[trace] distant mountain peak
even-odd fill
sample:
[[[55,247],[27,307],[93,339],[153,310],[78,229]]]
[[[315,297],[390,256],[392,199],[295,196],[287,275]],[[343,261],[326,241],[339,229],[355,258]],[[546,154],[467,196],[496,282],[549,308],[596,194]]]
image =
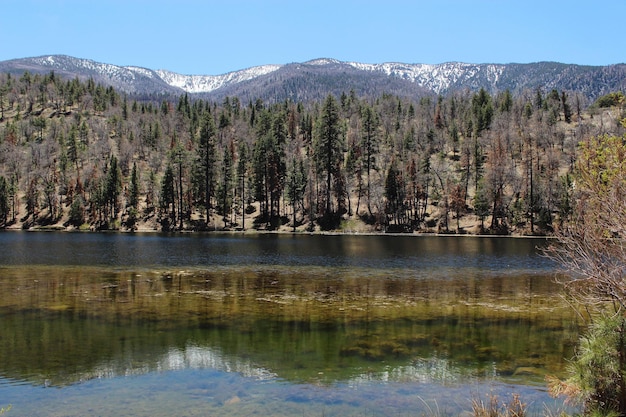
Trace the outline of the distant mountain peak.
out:
[[[156,72],[167,84],[181,89],[189,93],[208,93],[228,85],[239,83],[265,75],[280,69],[281,65],[264,65],[249,68],[220,75],[184,75],[164,70],[157,70]]]
[[[236,96],[245,100],[261,99],[275,102],[287,99],[305,101],[352,90],[361,95],[375,96],[384,93],[410,97],[421,96],[425,94],[446,94],[452,91],[485,89],[492,93],[507,90],[518,93],[539,88],[545,91],[553,89],[577,92],[590,99],[612,92],[626,90],[626,64],[606,66],[586,66],[548,62],[525,64],[476,64],[457,62],[450,62],[439,64],[411,64],[396,62],[373,64],[340,61],[332,58],[318,58],[306,62],[281,65],[261,65],[219,75],[184,75],[165,70],[153,70],[136,66],[121,66],[63,55],[45,55],[38,57],[18,59],[0,62],[0,72],[19,74],[28,71],[36,73],[47,73],[54,71],[60,75],[85,79],[90,78],[128,93],[149,97],[157,95],[179,95],[184,92],[205,98],[219,100],[227,96]]]
[[[329,58],[318,58],[316,59],[315,59],[304,62],[304,64],[309,65],[321,65],[319,66],[325,65],[340,64],[344,62],[335,59]]]

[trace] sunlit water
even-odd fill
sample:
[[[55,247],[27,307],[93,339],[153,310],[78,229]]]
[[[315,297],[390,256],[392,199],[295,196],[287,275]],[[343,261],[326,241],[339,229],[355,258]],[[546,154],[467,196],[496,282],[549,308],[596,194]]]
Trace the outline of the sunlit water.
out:
[[[41,416],[127,415],[146,416],[196,415],[407,416],[430,414],[458,415],[471,410],[472,399],[495,395],[507,403],[516,392],[535,414],[563,408],[563,400],[550,398],[545,389],[545,375],[562,376],[579,332],[574,313],[559,297],[559,287],[553,283],[554,266],[536,251],[545,241],[532,239],[384,236],[197,235],[24,233],[0,232],[0,406],[13,405],[8,415]]]

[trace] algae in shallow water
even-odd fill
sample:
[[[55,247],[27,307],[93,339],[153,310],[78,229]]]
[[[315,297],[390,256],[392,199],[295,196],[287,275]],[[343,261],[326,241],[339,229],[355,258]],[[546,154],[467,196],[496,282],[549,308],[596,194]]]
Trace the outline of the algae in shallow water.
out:
[[[578,329],[573,312],[559,298],[549,277],[529,274],[483,277],[462,276],[419,280],[393,277],[387,270],[360,274],[329,275],[330,269],[249,267],[217,269],[213,271],[102,271],[96,268],[73,268],[51,267],[23,268],[3,268],[0,289],[9,296],[0,300],[3,313],[0,346],[0,368],[13,378],[53,381],[62,385],[103,373],[115,375],[159,369],[172,350],[189,353],[189,346],[198,346],[220,357],[223,363],[244,361],[252,368],[263,369],[286,380],[329,383],[357,378],[365,372],[374,375],[401,368],[406,379],[412,366],[418,379],[420,361],[436,358],[456,377],[471,377],[493,373],[538,382],[541,371],[559,374],[576,341]],[[543,370],[532,373],[517,371],[525,368]],[[179,366],[195,366],[188,360]]]

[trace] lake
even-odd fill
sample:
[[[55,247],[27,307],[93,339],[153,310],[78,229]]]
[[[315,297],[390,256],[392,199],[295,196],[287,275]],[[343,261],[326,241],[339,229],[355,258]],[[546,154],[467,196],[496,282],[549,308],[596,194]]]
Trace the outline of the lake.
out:
[[[472,399],[495,395],[506,403],[517,393],[534,413],[564,409],[563,400],[550,398],[545,387],[545,375],[563,376],[568,358],[572,357],[580,329],[575,313],[560,297],[560,287],[554,283],[555,265],[538,253],[544,239],[372,235],[202,234],[150,234],[34,232],[2,232],[0,242],[0,407],[13,406],[6,416],[208,416],[407,416],[443,414],[457,415],[471,410]]]

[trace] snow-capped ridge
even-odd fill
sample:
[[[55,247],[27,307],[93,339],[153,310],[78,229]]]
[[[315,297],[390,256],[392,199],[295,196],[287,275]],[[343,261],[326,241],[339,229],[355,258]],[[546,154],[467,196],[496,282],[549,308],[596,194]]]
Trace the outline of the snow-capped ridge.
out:
[[[173,91],[182,91],[192,94],[210,93],[273,73],[289,65],[262,65],[218,75],[185,75],[166,70],[153,70],[136,66],[120,66],[98,62],[88,59],[75,58],[65,55],[49,55],[21,60],[43,67],[70,73],[75,72],[95,74],[128,92],[141,92],[140,84],[150,83],[160,85],[162,89]],[[479,86],[487,86],[490,90],[494,90],[507,66],[503,64],[472,64],[457,62],[450,62],[439,64],[411,64],[396,62],[373,64],[340,61],[332,58],[317,58],[295,66],[301,70],[301,65],[322,67],[327,66],[348,66],[358,71],[383,74],[389,77],[398,78],[440,95],[460,85],[471,88]]]
[[[357,69],[374,72],[381,72],[389,76],[396,77],[407,80],[433,91],[438,94],[442,93],[450,89],[451,87],[463,82],[470,82],[477,77],[482,77],[485,81],[491,85],[496,85],[500,76],[505,69],[505,65],[485,64],[471,64],[456,62],[451,62],[440,64],[409,64],[392,62],[377,64],[367,64],[355,62],[346,63]]]
[[[97,62],[89,59],[77,58],[64,55],[48,55],[23,60],[28,61],[30,65],[36,65],[62,72],[78,72],[93,73],[110,80],[126,91],[135,92],[132,84],[141,78],[163,83],[170,87],[190,93],[209,93],[220,88],[259,77],[280,69],[282,65],[261,65],[220,75],[185,75],[166,70],[153,70],[136,66],[121,66]]]
[[[165,70],[157,70],[156,72],[161,79],[171,86],[177,87],[189,93],[207,93],[228,85],[234,84],[249,80],[276,71],[282,67],[279,65],[263,65],[253,67],[238,71],[235,71],[220,75],[184,75]]]
[[[250,99],[262,98],[271,101],[289,99],[306,101],[330,93],[337,94],[351,90],[367,95],[390,93],[414,97],[425,94],[446,94],[453,91],[466,90],[475,91],[483,87],[491,93],[507,90],[517,93],[530,89],[578,91],[591,100],[607,93],[626,89],[626,65],[618,64],[607,66],[586,66],[553,62],[543,62],[524,64],[476,64],[457,62],[449,62],[438,64],[410,64],[398,62],[377,63],[373,64],[343,61],[330,58],[318,58],[305,62],[280,65],[262,65],[218,75],[185,75],[166,70],[154,70],[137,66],[121,66],[63,55],[47,55],[38,57],[0,61],[0,72],[19,74],[28,71],[43,74],[53,71],[65,77],[77,77],[83,80],[91,79],[130,94],[136,94],[142,97],[177,96],[184,92],[218,100],[228,95],[244,97]]]
[[[338,60],[330,58],[319,58],[315,59],[304,62],[304,64],[309,65],[316,65],[320,66],[337,64],[341,64],[343,62]]]

